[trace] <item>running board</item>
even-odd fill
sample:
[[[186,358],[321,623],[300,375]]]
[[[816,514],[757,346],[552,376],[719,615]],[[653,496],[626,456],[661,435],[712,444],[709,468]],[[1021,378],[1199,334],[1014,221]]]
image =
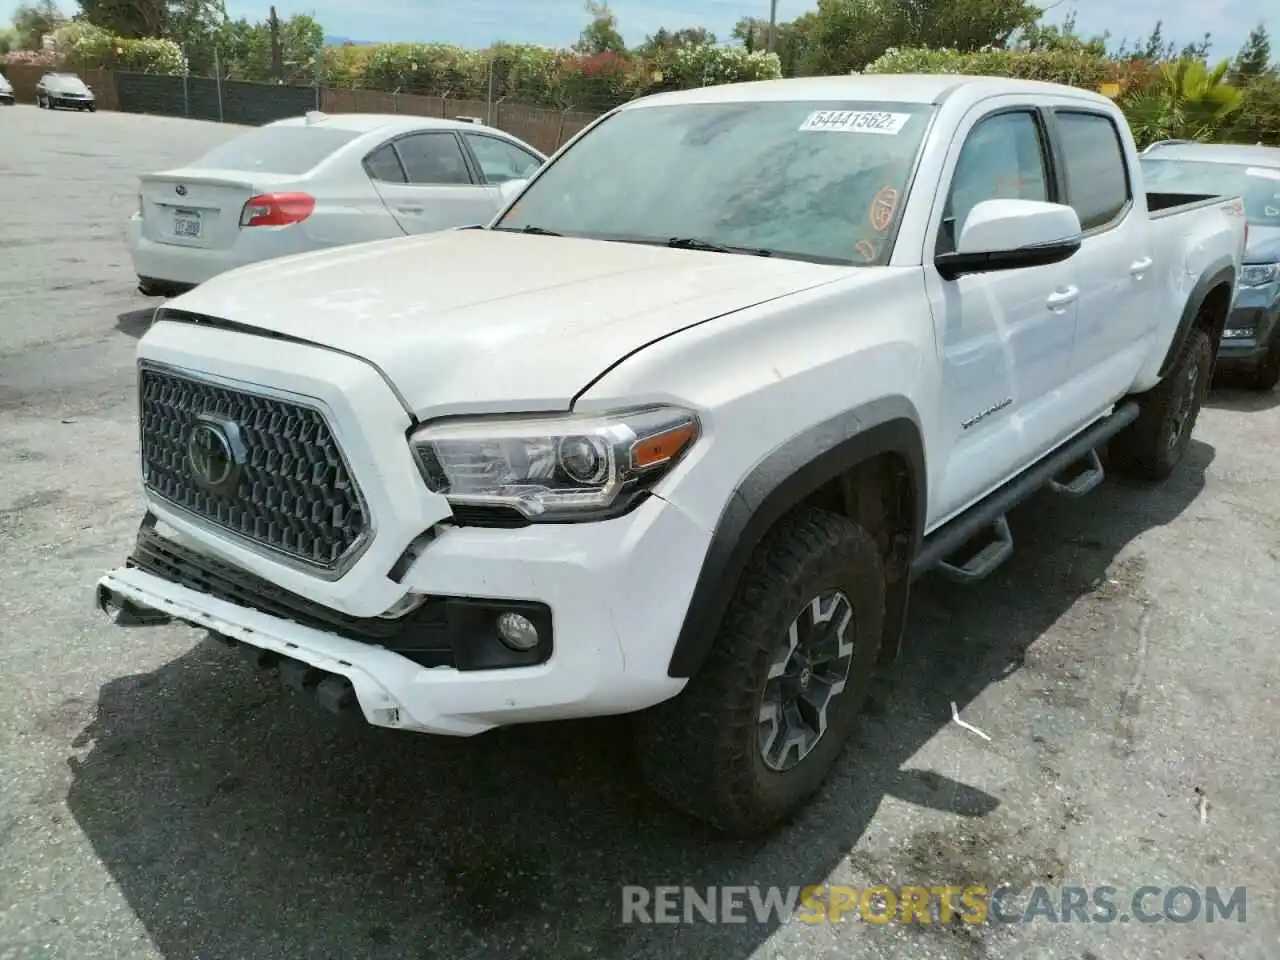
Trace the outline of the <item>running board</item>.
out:
[[[1097,487],[1105,477],[1105,472],[1096,448],[1086,456],[1087,464],[1083,469],[1071,476],[1069,480],[1050,480],[1049,487],[1056,493],[1071,497],[1082,497]]]
[[[946,560],[939,560],[936,565],[938,572],[955,581],[969,583],[984,579],[1011,557],[1014,550],[1013,539],[1005,516],[1001,516],[991,525],[988,542],[974,553],[963,564],[954,564]]]
[[[1000,525],[1007,512],[1043,488],[1056,483],[1055,491],[1079,497],[1095,488],[1102,480],[1102,468],[1096,450],[1134,421],[1140,411],[1135,401],[1121,403],[1108,417],[1098,421],[925,538],[912,564],[910,577],[914,580],[945,564],[947,574],[972,583],[976,571],[986,576],[1007,559],[1012,550],[1012,538],[1003,536],[1008,524]],[[945,562],[980,535],[990,542],[964,563],[958,564]],[[1063,483],[1060,477],[1087,458],[1089,466]]]

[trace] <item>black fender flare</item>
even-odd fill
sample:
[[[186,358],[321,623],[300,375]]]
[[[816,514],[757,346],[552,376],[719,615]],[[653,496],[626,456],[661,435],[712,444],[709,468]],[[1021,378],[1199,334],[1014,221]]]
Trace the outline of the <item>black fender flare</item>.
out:
[[[1235,263],[1230,257],[1213,262],[1204,272],[1191,291],[1175,332],[1158,372],[1160,378],[1165,377],[1170,371],[1190,333],[1201,310],[1211,291],[1222,283],[1231,288],[1235,282]]]
[[[682,628],[669,662],[668,675],[673,678],[691,678],[706,658],[739,579],[759,541],[782,516],[808,496],[858,464],[890,452],[904,459],[911,477],[914,512],[910,556],[918,549],[925,521],[927,479],[922,432],[914,406],[903,396],[885,398],[840,414],[790,439],[765,457],[741,481],[721,513],[688,606]]]

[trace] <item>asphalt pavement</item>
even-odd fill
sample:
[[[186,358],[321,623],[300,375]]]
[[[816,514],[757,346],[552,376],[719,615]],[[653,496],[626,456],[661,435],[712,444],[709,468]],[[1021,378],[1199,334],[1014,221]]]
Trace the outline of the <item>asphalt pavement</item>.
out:
[[[533,726],[462,741],[340,727],[189,628],[117,629],[92,608],[94,580],[126,557],[142,510],[137,468],[134,348],[156,303],[136,294],[123,237],[140,173],[183,163],[238,130],[184,120],[0,108],[0,551],[0,815],[0,958],[270,960],[359,958],[771,960],[977,958],[1269,958],[1280,956],[1280,616],[1280,396],[1219,391],[1202,415],[1186,465],[1157,489],[1111,481],[1079,502],[1041,496],[1010,517],[1018,553],[992,580],[972,588],[925,581],[917,591],[906,656],[877,682],[865,727],[818,801],[795,823],[764,842],[725,842],[666,810],[638,786],[618,721]],[[1140,886],[1158,887],[1148,910],[1172,887],[1246,889],[1247,917],[1072,922],[873,924],[854,911],[844,922],[622,924],[623,886],[988,885],[1049,888],[1114,886],[1122,908]]]

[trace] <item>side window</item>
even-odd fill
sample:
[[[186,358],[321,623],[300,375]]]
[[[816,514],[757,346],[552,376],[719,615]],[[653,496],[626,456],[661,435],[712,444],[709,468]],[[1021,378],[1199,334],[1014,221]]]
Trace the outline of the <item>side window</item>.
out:
[[[367,173],[372,179],[390,183],[406,183],[406,176],[404,170],[391,144],[385,144],[368,155],[363,163]]]
[[[961,150],[953,176],[935,249],[936,254],[953,252],[957,238],[971,209],[979,202],[994,199],[1020,199],[1044,201],[1050,199],[1049,180],[1039,122],[1031,110],[999,113],[979,121],[971,130]]]
[[[1118,131],[1110,118],[1099,114],[1059,110],[1055,113],[1062,143],[1068,198],[1078,215],[1083,229],[1087,231],[1110,223],[1120,216],[1132,198],[1123,149]]]
[[[509,142],[487,135],[463,133],[477,160],[488,183],[494,184],[516,179],[523,179],[531,176],[541,162],[536,156]]]
[[[395,141],[396,150],[403,164],[409,183],[421,185],[451,185],[472,183],[460,145],[452,132],[414,134]]]

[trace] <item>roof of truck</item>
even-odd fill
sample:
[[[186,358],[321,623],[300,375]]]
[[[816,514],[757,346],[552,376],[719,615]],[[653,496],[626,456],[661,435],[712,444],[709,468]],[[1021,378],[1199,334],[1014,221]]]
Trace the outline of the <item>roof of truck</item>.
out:
[[[622,109],[683,103],[802,100],[857,100],[927,104],[938,104],[958,90],[971,90],[974,96],[993,96],[1004,94],[1072,95],[1078,98],[1113,105],[1113,101],[1102,95],[1084,89],[1037,81],[977,75],[935,74],[861,74],[820,77],[806,77],[724,84],[656,94],[625,104]]]

